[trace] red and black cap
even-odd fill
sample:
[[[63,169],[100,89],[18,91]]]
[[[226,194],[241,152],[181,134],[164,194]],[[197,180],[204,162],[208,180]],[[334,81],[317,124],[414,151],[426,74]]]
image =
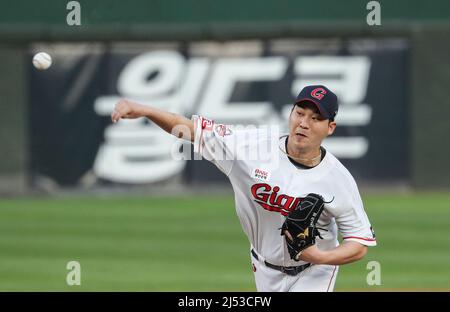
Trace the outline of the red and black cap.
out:
[[[320,113],[324,118],[334,120],[335,117],[338,111],[338,100],[336,95],[330,90],[326,87],[322,85],[311,85],[303,88],[300,92],[295,101],[295,105],[298,105],[305,101],[315,104],[318,109]]]

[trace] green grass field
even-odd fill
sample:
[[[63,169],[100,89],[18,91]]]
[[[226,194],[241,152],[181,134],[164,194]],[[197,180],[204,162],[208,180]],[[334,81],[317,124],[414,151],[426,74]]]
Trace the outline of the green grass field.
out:
[[[171,198],[129,198],[92,199],[88,198],[54,199],[18,199],[0,200],[0,291],[255,291],[249,255],[249,246],[240,226],[231,197]],[[341,267],[336,286],[336,291],[450,290],[450,194],[436,193],[424,193],[412,195],[373,195],[364,197],[367,212],[377,234],[378,246],[370,249],[366,257],[359,262]],[[67,286],[66,281],[66,264],[73,259],[81,264],[81,286]],[[367,263],[373,260],[381,264],[381,286],[370,286],[366,284]]]

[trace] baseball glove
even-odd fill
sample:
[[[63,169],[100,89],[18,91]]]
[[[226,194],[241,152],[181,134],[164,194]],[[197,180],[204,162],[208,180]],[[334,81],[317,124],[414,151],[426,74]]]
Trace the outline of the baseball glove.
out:
[[[281,228],[281,235],[284,235],[290,255],[291,259],[298,261],[299,253],[305,249],[315,244],[315,237],[318,236],[322,238],[316,226],[316,224],[324,208],[324,199],[319,194],[310,193],[300,202],[294,210],[292,210],[286,218]]]

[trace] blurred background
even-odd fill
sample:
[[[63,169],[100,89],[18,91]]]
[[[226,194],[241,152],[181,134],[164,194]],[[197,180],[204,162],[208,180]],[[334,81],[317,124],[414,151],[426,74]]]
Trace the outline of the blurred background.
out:
[[[444,0],[348,1],[319,0],[315,1],[272,0],[262,1],[161,0],[0,1],[0,291],[56,290],[71,291],[135,290],[152,291],[255,291],[248,244],[235,213],[232,189],[224,175],[206,160],[186,160],[193,157],[190,146],[178,141],[144,119],[111,123],[109,117],[116,102],[124,97],[190,117],[196,113],[223,123],[243,125],[276,124],[286,130],[288,113],[297,94],[304,85],[320,83],[335,91],[340,100],[337,132],[323,143],[352,173],[359,185],[366,209],[377,236],[378,244],[358,263],[342,266],[337,280],[336,291],[450,291],[450,172],[449,159],[450,75],[450,3]],[[47,70],[38,70],[32,66],[32,56],[41,50],[51,55],[54,64]],[[77,261],[81,268],[81,285],[71,286],[66,283],[69,261]],[[367,282],[371,261],[380,263],[381,281],[375,286]],[[174,160],[174,151],[185,157]]]

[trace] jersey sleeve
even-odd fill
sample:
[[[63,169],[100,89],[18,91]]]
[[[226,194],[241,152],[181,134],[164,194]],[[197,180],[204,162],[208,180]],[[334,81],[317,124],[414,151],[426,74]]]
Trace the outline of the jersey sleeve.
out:
[[[193,144],[194,148],[194,152],[200,155],[205,159],[216,165],[222,172],[228,176],[231,172],[234,161],[236,157],[236,144],[237,146],[236,136],[232,128],[232,126],[220,124],[216,124],[213,120],[208,119],[201,116],[193,115],[192,119],[194,122],[194,140]]]
[[[342,204],[339,214],[335,216],[335,219],[340,233],[344,241],[355,241],[367,246],[376,246],[377,244],[375,234],[365,211],[356,183],[353,180],[353,185],[349,188],[353,191],[348,194],[347,198]]]

